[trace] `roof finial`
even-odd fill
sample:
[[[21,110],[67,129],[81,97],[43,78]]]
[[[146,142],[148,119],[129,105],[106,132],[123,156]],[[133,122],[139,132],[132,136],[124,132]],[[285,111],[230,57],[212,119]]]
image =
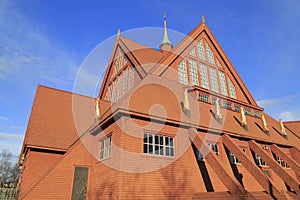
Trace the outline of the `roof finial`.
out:
[[[203,14],[202,17],[202,23],[205,24],[205,18]]]
[[[100,120],[100,104],[99,106],[100,102],[100,100],[101,99],[97,98],[95,104],[95,111],[96,117],[95,118],[95,122]]]
[[[117,35],[119,38],[120,34],[120,28],[118,28]]]
[[[168,36],[167,32],[166,19],[166,12],[164,12],[164,33],[162,43],[161,41],[160,47],[162,50],[162,46],[166,45],[169,47],[167,48],[163,48],[163,50],[171,50],[172,48],[172,44],[169,39]]]
[[[191,115],[190,111],[191,113],[189,98],[188,94],[188,90],[186,89],[185,88],[184,95],[183,109],[184,113],[188,116],[186,117],[190,117]]]
[[[283,123],[282,119],[279,119],[280,129],[281,127],[281,132],[282,136],[287,137],[287,135],[285,127]]]

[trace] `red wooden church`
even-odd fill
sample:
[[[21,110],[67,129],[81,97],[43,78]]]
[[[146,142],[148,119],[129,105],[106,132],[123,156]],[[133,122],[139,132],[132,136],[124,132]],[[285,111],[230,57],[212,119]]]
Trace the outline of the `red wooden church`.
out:
[[[300,122],[283,123],[264,113],[264,109],[259,107],[206,24],[203,18],[201,23],[174,47],[168,37],[165,19],[164,24],[164,36],[159,50],[150,48],[126,38],[118,34],[97,99],[38,85],[19,161],[22,168],[19,185],[19,199],[209,199],[300,199]]]

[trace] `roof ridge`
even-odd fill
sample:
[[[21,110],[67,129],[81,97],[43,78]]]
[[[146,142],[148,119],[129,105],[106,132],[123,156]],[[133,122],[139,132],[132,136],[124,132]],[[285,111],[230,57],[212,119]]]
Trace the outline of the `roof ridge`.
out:
[[[76,93],[69,91],[64,90],[62,89],[58,89],[53,87],[42,85],[39,84],[38,87],[39,89],[40,87],[43,88],[54,91],[66,93],[73,95],[77,95],[88,98],[95,99],[97,98],[95,97],[93,97],[82,94]],[[38,89],[37,90],[38,92]]]
[[[151,47],[145,45],[136,41],[123,36],[119,36],[119,37],[126,45],[126,40],[129,42],[131,42],[144,48],[150,49],[162,55],[163,55],[161,52]]]
[[[282,123],[300,123],[300,120],[293,120],[291,121],[285,121]]]

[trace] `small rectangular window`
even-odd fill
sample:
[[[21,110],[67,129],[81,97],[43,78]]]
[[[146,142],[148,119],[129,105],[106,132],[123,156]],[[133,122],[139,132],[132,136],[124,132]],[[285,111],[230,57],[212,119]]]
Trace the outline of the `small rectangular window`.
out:
[[[107,137],[103,139],[100,140],[100,160],[102,160],[111,156],[111,136]]]
[[[174,138],[165,136],[151,134],[149,133],[144,133],[144,146],[143,146],[145,155],[146,154],[149,154],[161,156],[174,157]]]
[[[256,153],[255,156],[255,161],[258,166],[268,166],[267,163],[265,163]]]
[[[246,108],[244,110],[246,115],[252,115],[252,113],[250,109]]]
[[[240,106],[235,104],[234,106],[234,110],[238,112],[240,112]]]
[[[260,118],[260,112],[256,111],[254,111],[254,116],[258,118]]]
[[[215,144],[208,143],[208,146],[215,152],[218,157],[219,155],[219,153],[218,146],[219,145]]]
[[[229,102],[224,101],[223,105],[224,103],[224,108],[229,109],[231,110],[232,108],[232,104]]]
[[[235,155],[228,150],[228,154],[229,160],[231,164],[240,164],[241,162],[237,159]]]
[[[199,100],[204,102],[209,103],[209,97],[206,95],[200,93],[199,96]]]
[[[274,156],[277,162],[284,168],[290,168],[281,158],[274,154]]]

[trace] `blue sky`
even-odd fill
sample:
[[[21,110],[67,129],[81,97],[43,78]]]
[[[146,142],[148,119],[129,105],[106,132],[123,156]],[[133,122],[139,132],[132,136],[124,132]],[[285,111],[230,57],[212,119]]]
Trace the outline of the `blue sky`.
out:
[[[187,34],[201,22],[201,14],[205,15],[206,22],[230,60],[239,73],[252,95],[265,110],[276,119],[291,120],[300,120],[300,92],[298,80],[300,73],[298,58],[300,50],[300,0],[254,0],[250,1],[242,0],[231,0],[223,1],[217,0],[181,1],[177,0],[169,1],[164,0],[126,1],[78,1],[56,0],[49,1],[31,0],[0,0],[0,144],[0,148],[7,148],[15,154],[19,153],[27,125],[37,85],[40,84],[72,92],[76,73],[85,58],[99,43],[116,34],[118,28],[124,31],[136,28],[149,27],[162,27],[163,11],[167,11],[168,23],[168,28]]]

